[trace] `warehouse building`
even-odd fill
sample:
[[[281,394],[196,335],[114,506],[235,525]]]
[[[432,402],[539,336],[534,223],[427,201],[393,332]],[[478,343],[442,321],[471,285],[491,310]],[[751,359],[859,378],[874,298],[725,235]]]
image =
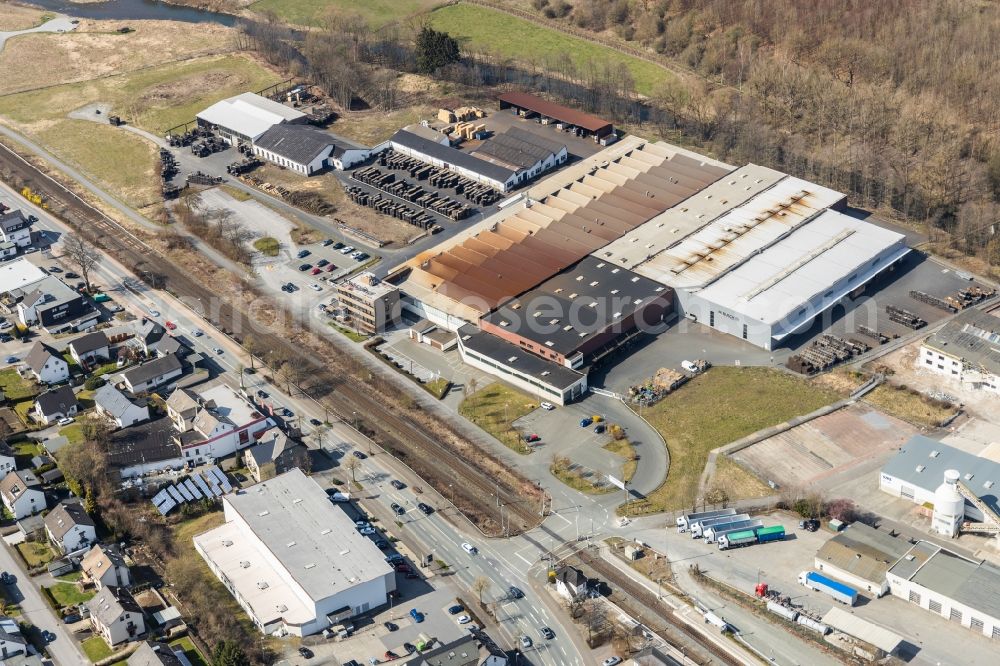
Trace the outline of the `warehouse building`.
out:
[[[332,505],[322,488],[298,468],[243,490],[223,496],[225,524],[194,537],[195,548],[249,616],[261,632],[267,635],[283,630],[294,636],[306,636],[318,633],[332,625],[386,604],[389,593],[395,590],[395,573],[372,540],[360,534],[346,513]]]
[[[752,164],[733,172],[663,215],[597,252],[598,256],[675,289],[678,312],[692,320],[743,339],[765,349],[776,349],[793,335],[807,330],[822,313],[862,293],[871,280],[896,264],[908,251],[904,236],[833,210],[843,205],[844,194]]]
[[[887,533],[856,521],[827,541],[816,554],[815,565],[819,572],[829,575],[858,589],[866,591],[880,598],[889,591],[887,572],[909,549],[911,545],[908,541],[894,537]]]
[[[926,339],[922,345],[916,362],[918,368],[956,380],[966,387],[995,393],[1000,392],[1000,316],[973,308],[963,311]]]
[[[529,291],[507,302],[480,320],[479,325],[482,330],[557,364],[576,369],[593,363],[644,331],[649,331],[662,322],[671,307],[671,291],[658,283],[591,256],[586,256],[576,264]]]
[[[288,106],[253,93],[243,93],[214,104],[197,114],[196,119],[198,127],[214,131],[231,145],[249,144],[254,142],[273,126],[285,123],[294,124],[303,124],[307,122],[306,114]]]
[[[475,157],[488,162],[516,170],[515,187],[567,162],[568,152],[566,145],[539,135],[514,127],[485,141],[471,153]]]
[[[253,153],[263,159],[295,171],[306,176],[310,176],[328,167],[347,169],[367,159],[371,151],[347,143],[318,128],[307,125],[278,124],[270,128],[253,142]]]
[[[511,92],[500,95],[499,106],[500,110],[511,109],[516,113],[526,117],[537,115],[541,117],[543,123],[561,124],[568,129],[579,129],[583,136],[593,136],[599,139],[614,134],[614,128],[612,123],[595,116],[548,101],[531,94],[520,92]]]
[[[988,507],[995,513],[1000,513],[997,493],[1000,489],[1000,464],[992,460],[974,455],[921,435],[914,435],[881,470],[879,486],[882,491],[920,505],[934,504],[936,491],[942,484],[946,470],[957,470],[964,484]],[[965,516],[971,522],[980,523],[988,518],[981,510],[965,500]]]
[[[375,148],[373,152],[378,152],[390,147],[397,152],[434,166],[450,170],[466,178],[504,192],[514,189],[517,183],[517,169],[480,159],[467,152],[431,140],[405,130],[398,130],[388,142]]]
[[[994,640],[1000,639],[1000,568],[984,561],[971,559],[926,541],[918,541],[887,573],[891,595],[915,604],[949,621],[957,623]]]
[[[587,375],[550,360],[539,357],[503,339],[482,331],[474,325],[466,324],[457,330],[459,355],[466,364],[503,379],[509,383],[543,400],[563,405],[587,393]]]

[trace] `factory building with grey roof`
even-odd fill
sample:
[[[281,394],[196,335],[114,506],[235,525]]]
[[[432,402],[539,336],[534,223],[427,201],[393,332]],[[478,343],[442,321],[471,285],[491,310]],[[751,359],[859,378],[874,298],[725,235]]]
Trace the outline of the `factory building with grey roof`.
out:
[[[926,541],[919,541],[888,571],[887,576],[892,595],[915,604],[941,617],[942,621],[954,622],[995,640],[1000,639],[1000,568],[985,561],[971,559]]]
[[[917,368],[953,379],[967,387],[996,393],[1000,393],[1000,315],[972,308],[962,312],[923,341],[916,363]]]

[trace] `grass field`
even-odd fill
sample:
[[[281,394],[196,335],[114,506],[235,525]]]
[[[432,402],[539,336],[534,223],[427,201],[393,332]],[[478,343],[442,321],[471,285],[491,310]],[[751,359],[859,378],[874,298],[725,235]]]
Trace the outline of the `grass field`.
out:
[[[463,49],[480,49],[518,60],[539,64],[555,60],[563,54],[568,54],[578,69],[582,70],[590,63],[607,62],[626,65],[631,73],[639,93],[650,95],[657,84],[672,75],[661,67],[603,46],[490,9],[466,4],[456,4],[438,9],[429,14],[430,23],[436,29],[445,31],[458,39]]]
[[[379,27],[393,21],[403,19],[441,4],[442,0],[366,0],[362,3],[355,0],[261,0],[250,5],[251,10],[261,12],[270,11],[291,24],[310,26],[315,26],[320,24],[325,14],[333,7],[345,12],[358,14],[374,27]]]
[[[81,643],[81,647],[88,658],[93,663],[103,660],[111,655],[112,651],[102,637],[98,636],[92,636]]]
[[[418,122],[422,119],[435,116],[437,109],[424,105],[417,105],[390,112],[377,112],[349,113],[342,116],[334,122],[330,129],[338,134],[353,140],[364,145],[373,146],[388,139],[400,128]]]
[[[695,502],[700,478],[711,450],[762,429],[812,411],[837,400],[839,396],[832,390],[815,386],[807,381],[783,372],[759,367],[716,367],[690,381],[683,387],[643,413],[644,417],[657,429],[667,442],[670,462],[667,478],[662,485],[645,498],[629,504],[629,515],[656,512],[690,506]]]
[[[11,31],[28,29],[40,24],[45,14],[41,11],[4,2],[0,4],[0,31]]]
[[[622,437],[611,441],[603,447],[607,450],[623,458],[624,460],[620,478],[626,483],[630,482],[634,476],[638,463],[635,450],[633,446],[627,438]]]
[[[280,243],[277,239],[270,237],[263,237],[254,241],[253,246],[254,248],[266,256],[273,257],[278,255],[280,248]]]
[[[15,368],[7,368],[0,372],[0,388],[8,401],[14,402],[35,396],[40,392],[38,385],[33,382],[25,380],[20,376]]]
[[[710,490],[716,488],[724,490],[730,501],[736,500],[760,498],[770,496],[775,492],[763,481],[738,463],[725,455],[717,456],[715,473],[708,481],[706,488]]]
[[[521,439],[520,434],[511,427],[511,423],[535,409],[538,403],[536,399],[522,392],[500,383],[493,383],[481,389],[463,400],[459,407],[460,414],[502,442],[509,448],[519,453],[526,454],[531,450]]]
[[[29,568],[32,568],[46,564],[52,561],[55,555],[51,547],[47,543],[25,542],[17,544],[16,548],[24,558]]]
[[[550,473],[561,482],[577,491],[588,494],[605,494],[615,491],[614,487],[602,482],[603,475],[572,463],[568,458],[556,457],[552,462],[549,469]]]
[[[189,637],[186,636],[170,642],[171,646],[181,648],[192,666],[206,666],[206,662],[203,656]]]
[[[81,592],[75,584],[67,582],[60,582],[48,588],[52,596],[59,605],[63,607],[80,604],[89,600],[94,596],[94,591]]]
[[[954,412],[956,408],[949,408],[936,404],[927,397],[919,393],[897,386],[885,382],[866,395],[863,400],[889,414],[908,422],[919,426],[936,427]]]

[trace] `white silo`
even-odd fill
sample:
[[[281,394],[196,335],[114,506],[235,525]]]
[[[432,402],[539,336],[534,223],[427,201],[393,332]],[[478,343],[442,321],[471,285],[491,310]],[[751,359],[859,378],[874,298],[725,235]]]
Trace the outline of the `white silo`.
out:
[[[946,470],[944,474],[944,482],[935,490],[932,526],[934,531],[945,536],[956,537],[965,518],[965,500],[958,490],[958,484],[960,476],[958,470]]]

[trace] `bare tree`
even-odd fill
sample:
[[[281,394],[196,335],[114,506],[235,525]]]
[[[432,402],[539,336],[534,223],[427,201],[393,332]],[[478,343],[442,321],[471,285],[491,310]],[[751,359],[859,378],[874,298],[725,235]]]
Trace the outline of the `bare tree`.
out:
[[[255,370],[255,355],[259,349],[256,338],[253,334],[249,334],[244,337],[243,346],[250,358],[250,366],[251,370]]]
[[[356,473],[360,466],[360,461],[356,458],[352,456],[347,458],[346,462],[344,464],[345,468],[350,472],[352,482],[356,484]]]
[[[474,580],[471,586],[471,591],[477,594],[481,606],[483,603],[483,594],[490,589],[491,583],[490,579],[484,576],[480,576]]]
[[[101,254],[94,245],[79,235],[68,235],[63,242],[64,252],[77,267],[85,283],[87,292],[91,291],[90,275],[101,260]]]

